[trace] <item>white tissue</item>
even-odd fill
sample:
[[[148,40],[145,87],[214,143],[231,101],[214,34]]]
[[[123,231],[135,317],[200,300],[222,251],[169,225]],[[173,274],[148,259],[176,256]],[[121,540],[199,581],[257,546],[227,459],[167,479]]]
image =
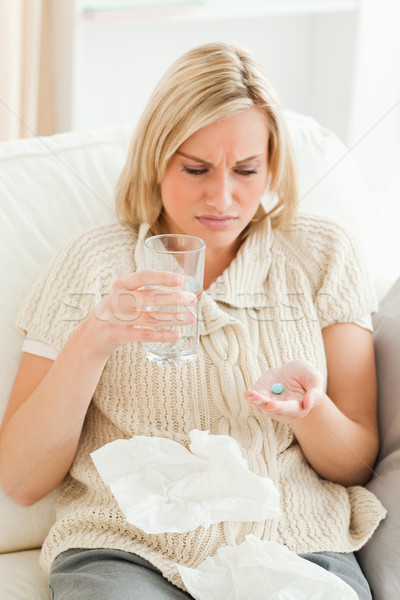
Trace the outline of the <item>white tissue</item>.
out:
[[[278,543],[260,540],[249,534],[240,546],[226,546],[221,548],[214,557],[209,557],[195,569],[177,565],[179,571],[186,588],[195,600],[266,600],[346,600],[357,600],[357,595],[353,589],[335,575],[297,555]]]
[[[225,435],[209,435],[208,431],[191,430],[190,435],[190,451],[179,443],[159,437],[135,436],[128,440],[116,440],[93,452],[91,456],[102,479],[110,488],[128,522],[150,534],[169,532],[185,532],[223,521],[262,521],[279,515],[279,493],[271,479],[258,476],[249,470],[238,445],[234,439]]]

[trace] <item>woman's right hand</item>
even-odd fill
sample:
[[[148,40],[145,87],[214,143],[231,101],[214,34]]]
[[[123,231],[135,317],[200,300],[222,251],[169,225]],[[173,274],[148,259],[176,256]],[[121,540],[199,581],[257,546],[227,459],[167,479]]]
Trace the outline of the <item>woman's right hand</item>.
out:
[[[182,325],[188,322],[184,320],[185,311],[175,313],[158,311],[157,307],[165,306],[190,307],[196,303],[196,295],[176,288],[184,283],[184,276],[169,272],[141,271],[119,278],[113,285],[110,292],[80,324],[71,335],[55,361],[24,353],[16,378],[7,409],[0,430],[0,482],[5,492],[22,504],[30,505],[52,490],[65,476],[75,456],[86,412],[108,357],[119,345],[135,341],[169,341],[179,336],[178,332],[156,329],[161,325]],[[165,286],[172,289],[154,289],[153,286]],[[194,315],[189,316],[190,321],[194,321]]]
[[[197,301],[197,297],[194,293],[174,288],[182,285],[184,281],[184,276],[180,274],[166,271],[144,270],[132,273],[117,279],[112,286],[110,293],[103,297],[99,303],[88,317],[90,338],[96,345],[96,349],[100,355],[107,357],[118,347],[124,344],[136,341],[149,342],[169,342],[175,340],[179,337],[179,332],[175,329],[160,329],[160,327],[183,326],[194,322],[196,316],[189,310],[184,310],[184,307],[193,307]],[[179,312],[169,312],[158,308],[172,306],[183,307]]]

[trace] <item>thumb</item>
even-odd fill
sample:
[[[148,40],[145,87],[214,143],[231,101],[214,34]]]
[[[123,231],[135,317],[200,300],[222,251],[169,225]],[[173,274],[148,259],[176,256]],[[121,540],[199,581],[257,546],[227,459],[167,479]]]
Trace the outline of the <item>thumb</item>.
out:
[[[321,396],[321,391],[318,387],[313,387],[308,389],[303,399],[302,404],[303,409],[308,411],[310,410],[315,406],[319,404]]]

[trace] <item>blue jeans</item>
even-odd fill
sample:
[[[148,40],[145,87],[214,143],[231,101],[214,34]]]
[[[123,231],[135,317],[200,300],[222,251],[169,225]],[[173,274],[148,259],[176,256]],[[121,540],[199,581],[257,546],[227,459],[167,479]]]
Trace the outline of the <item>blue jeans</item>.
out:
[[[124,551],[105,549],[73,549],[60,554],[53,564],[49,578],[49,586],[54,600],[194,600],[191,596],[172,584],[151,564],[138,556]],[[360,600],[372,600],[368,584],[353,554],[319,553],[299,555],[330,571],[348,583],[356,592]]]

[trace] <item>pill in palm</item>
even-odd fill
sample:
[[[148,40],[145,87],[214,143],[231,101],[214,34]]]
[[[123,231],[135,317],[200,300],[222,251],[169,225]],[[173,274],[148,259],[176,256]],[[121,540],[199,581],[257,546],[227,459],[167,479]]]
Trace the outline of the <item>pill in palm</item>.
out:
[[[280,383],[274,383],[271,388],[271,389],[274,394],[278,394],[278,395],[282,393],[284,389],[284,386]]]

